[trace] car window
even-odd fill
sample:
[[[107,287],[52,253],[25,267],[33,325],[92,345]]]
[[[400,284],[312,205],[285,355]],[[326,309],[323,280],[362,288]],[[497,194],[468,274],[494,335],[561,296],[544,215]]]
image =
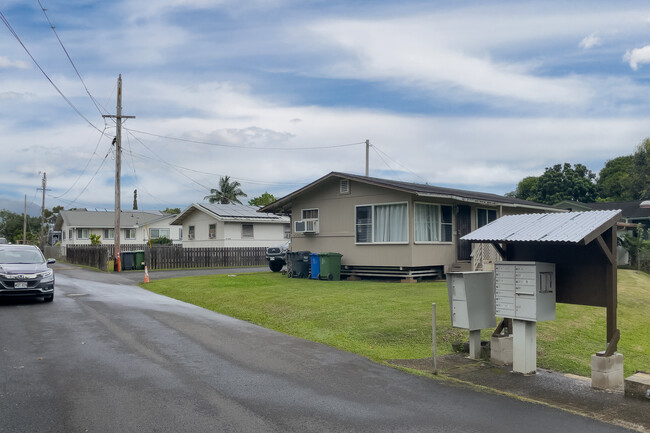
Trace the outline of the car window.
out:
[[[43,263],[44,259],[42,255],[39,251],[33,250],[0,250],[0,263],[7,264],[34,264]]]

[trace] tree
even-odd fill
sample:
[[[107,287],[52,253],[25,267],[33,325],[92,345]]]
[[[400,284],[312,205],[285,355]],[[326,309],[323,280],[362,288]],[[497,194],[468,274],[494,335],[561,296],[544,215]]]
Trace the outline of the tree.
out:
[[[633,155],[632,172],[632,187],[635,200],[646,200],[650,199],[650,138],[646,138],[637,148]]]
[[[626,201],[633,200],[634,194],[632,189],[633,173],[632,174],[633,158],[632,154],[615,158],[606,162],[605,166],[600,170],[597,182],[599,196],[599,200],[607,202]]]
[[[6,238],[8,242],[16,243],[23,240],[23,225],[24,219],[23,215],[14,213],[5,209],[0,210],[0,237]],[[38,235],[41,228],[40,217],[33,217],[27,216],[27,239],[38,239]]]
[[[240,188],[241,184],[237,181],[230,182],[230,176],[220,177],[219,189],[210,189],[211,195],[205,196],[203,200],[207,200],[211,203],[219,203],[224,204],[235,203],[242,204],[238,197],[248,197]]]
[[[181,209],[179,208],[166,208],[166,209],[162,211],[162,212],[171,214],[176,215],[181,213]]]
[[[259,207],[265,206],[277,200],[276,199],[272,194],[266,192],[262,194],[262,195],[249,200],[248,204],[252,206],[261,206]]]
[[[540,203],[552,205],[564,200],[580,201],[584,203],[593,202],[598,198],[596,185],[595,181],[596,175],[584,165],[580,164],[574,164],[573,168],[569,162],[562,164],[557,164],[551,167],[547,167],[544,173],[538,177],[528,177],[522,180],[518,185],[517,189],[514,193],[515,197]]]
[[[133,206],[133,210],[138,210],[137,195],[137,189],[134,190]]]
[[[91,245],[101,245],[101,235],[95,234],[90,234],[90,241]]]

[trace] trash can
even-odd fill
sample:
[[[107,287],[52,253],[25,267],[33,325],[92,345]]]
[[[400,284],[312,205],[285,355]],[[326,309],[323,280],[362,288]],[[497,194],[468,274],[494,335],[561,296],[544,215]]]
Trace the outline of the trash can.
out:
[[[319,279],[320,269],[320,258],[319,254],[315,253],[311,253],[310,255],[311,265],[311,279]]]
[[[138,250],[133,252],[135,256],[134,260],[134,269],[139,270],[144,270],[145,254],[144,250]]]
[[[135,268],[135,253],[132,251],[123,251],[120,255],[120,259],[122,266],[122,270],[134,270]]]
[[[341,260],[342,254],[329,252],[330,253],[320,253],[320,279],[334,280],[336,281],[340,280]]]
[[[306,278],[309,276],[310,256],[310,251],[299,251],[297,252],[288,252],[287,255],[288,277],[291,278]]]

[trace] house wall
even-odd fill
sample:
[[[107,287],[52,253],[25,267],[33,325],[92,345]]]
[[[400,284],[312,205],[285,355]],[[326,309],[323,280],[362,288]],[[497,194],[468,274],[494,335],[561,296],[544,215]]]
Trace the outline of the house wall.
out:
[[[471,230],[477,229],[477,208],[496,210],[497,217],[507,214],[525,213],[531,211],[523,208],[496,207],[449,199],[425,198],[402,192],[367,184],[350,181],[350,194],[340,194],[340,178],[331,178],[316,186],[308,192],[297,197],[292,204],[292,251],[331,252],[342,253],[342,264],[360,266],[402,266],[406,267],[429,266],[449,266],[457,262],[457,206],[461,204],[471,206]],[[408,242],[404,244],[355,244],[355,206],[373,204],[404,203],[408,205]],[[422,202],[453,206],[452,243],[419,244],[414,242],[414,202]],[[302,209],[319,208],[319,234],[305,234],[295,233],[294,222],[302,218]]]
[[[182,227],[183,233],[182,245],[186,247],[266,247],[276,245],[285,241],[284,236],[284,224],[276,222],[272,223],[268,222],[244,222],[244,224],[253,224],[253,238],[242,238],[242,222],[221,221],[201,211],[194,211],[185,220]],[[216,224],[216,239],[209,239],[209,224]],[[195,227],[195,237],[192,241],[188,239],[189,229],[190,225]]]
[[[139,228],[138,231],[141,231],[144,242],[148,241],[149,237],[147,229],[164,229],[168,228],[170,233],[170,238],[174,244],[180,244],[182,240],[182,226],[173,226],[169,224],[175,217],[170,217],[163,220],[158,221],[148,224],[144,227]]]
[[[89,235],[88,239],[81,239],[77,237],[77,228],[88,228],[86,227],[71,227],[64,224],[62,226],[62,238],[61,245],[66,246],[71,244],[80,245],[91,245],[90,236],[93,234],[101,236],[100,240],[102,244],[107,244],[111,245],[114,243],[114,239],[104,239],[104,228],[89,228]],[[144,229],[136,229],[136,235],[134,240],[125,238],[125,229],[121,229],[120,244],[143,244],[145,241],[145,233]],[[69,238],[69,230],[73,229],[73,237]],[[63,239],[63,232],[65,232],[65,239]]]

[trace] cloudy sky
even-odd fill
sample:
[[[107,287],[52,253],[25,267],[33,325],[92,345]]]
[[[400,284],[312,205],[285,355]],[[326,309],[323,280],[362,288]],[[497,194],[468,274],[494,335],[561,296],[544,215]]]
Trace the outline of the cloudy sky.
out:
[[[151,1],[39,0],[0,0],[0,148],[2,152],[0,198],[40,204],[41,172],[47,172],[46,206],[113,208],[115,159],[112,143],[116,124],[101,114],[115,114],[117,76],[123,77],[123,114],[137,117],[126,121],[123,132],[122,208],[131,208],[135,188],[140,209],[183,208],[202,199],[224,174],[239,181],[250,198],[267,191],[279,198],[332,171],[365,173],[365,139],[370,140],[370,175],[501,194],[512,191],[524,176],[540,175],[546,167],[562,162],[583,163],[597,173],[608,159],[633,153],[639,142],[650,135],[650,7],[647,2],[547,1],[472,1],[166,0]]]

